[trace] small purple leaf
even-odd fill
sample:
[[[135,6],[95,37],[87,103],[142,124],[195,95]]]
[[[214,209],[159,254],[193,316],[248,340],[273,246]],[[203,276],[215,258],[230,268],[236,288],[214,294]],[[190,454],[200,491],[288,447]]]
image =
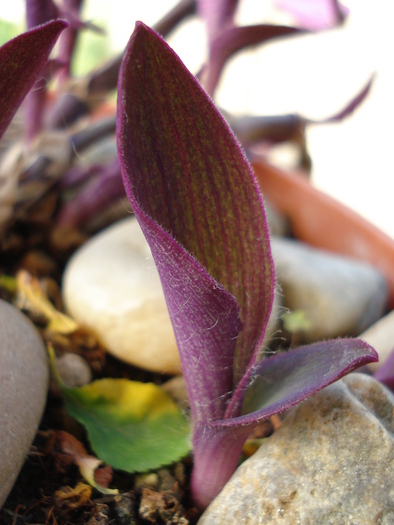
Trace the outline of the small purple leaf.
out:
[[[279,8],[291,14],[294,18],[298,26],[307,29],[315,31],[318,30],[328,29],[342,24],[348,13],[348,9],[339,3],[338,0],[277,0],[276,3]]]
[[[359,367],[378,360],[378,356],[375,350],[362,340],[358,339],[338,339],[319,342],[282,353],[266,358],[259,362],[251,373],[251,382],[246,391],[242,411],[244,415],[234,420],[232,424],[245,424],[249,421],[254,421],[267,418],[274,414],[287,409]],[[232,425],[229,420],[226,424]]]
[[[67,22],[60,20],[56,20],[20,35],[0,47],[0,139],[22,101],[37,79],[40,72],[47,62],[50,53],[60,33],[68,26]]]
[[[211,288],[220,284],[235,297],[240,308],[243,329],[237,341],[233,370],[235,387],[257,353],[271,309],[274,279],[268,232],[261,198],[251,171],[233,135],[207,96],[176,55],[159,36],[139,22],[126,50],[119,79],[117,129],[119,154],[126,191],[138,219],[142,215],[149,217],[149,228],[142,227],[150,245],[156,244],[159,234],[168,246],[168,255],[156,247],[160,262],[156,261],[167,296],[177,292],[183,294],[180,277],[172,282],[176,275],[174,265],[186,264],[191,267],[195,264],[189,256],[181,255],[180,246],[194,257],[205,270],[212,276]],[[191,353],[183,349],[185,343],[181,333],[187,331],[188,315],[171,306],[172,298],[168,303],[173,322],[179,325],[178,341],[181,346],[181,353]],[[201,368],[202,377],[211,360],[220,362],[219,355],[233,352],[220,345],[210,348],[211,356]],[[201,318],[201,330],[209,336],[208,328],[223,318],[211,312],[212,323],[205,318]],[[229,302],[222,315],[235,311]],[[193,365],[184,364],[187,373],[192,374]],[[216,373],[217,381],[222,381],[220,366]],[[168,278],[167,267],[175,274]],[[171,241],[175,250],[171,258]],[[208,301],[204,306],[209,312],[210,306]],[[205,381],[201,389],[208,387]],[[203,345],[194,358],[201,353]]]

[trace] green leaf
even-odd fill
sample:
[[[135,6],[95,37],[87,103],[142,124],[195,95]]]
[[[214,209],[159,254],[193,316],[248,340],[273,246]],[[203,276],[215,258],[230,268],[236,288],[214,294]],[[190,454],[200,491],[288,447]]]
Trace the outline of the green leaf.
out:
[[[86,427],[91,445],[98,457],[113,467],[130,472],[144,472],[175,462],[188,454],[191,450],[190,429],[187,418],[183,415],[174,401],[158,386],[152,383],[144,383],[122,379],[101,379],[79,388],[66,388],[56,368],[54,351],[51,345],[48,349],[53,374],[64,395],[67,411]]]
[[[144,472],[176,461],[188,454],[191,448],[189,436],[190,429],[187,420],[175,403],[160,387],[151,383],[143,383],[121,379],[101,379],[79,388],[63,388],[67,411],[86,427],[92,447],[99,458],[115,468],[133,472]]]

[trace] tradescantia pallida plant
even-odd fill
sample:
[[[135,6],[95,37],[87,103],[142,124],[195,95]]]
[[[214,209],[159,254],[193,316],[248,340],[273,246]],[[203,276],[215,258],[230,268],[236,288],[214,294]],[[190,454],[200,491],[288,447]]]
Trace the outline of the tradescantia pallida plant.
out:
[[[153,30],[138,22],[124,54],[118,82],[117,131],[118,151],[125,188],[135,214],[150,246],[161,280],[178,345],[191,404],[194,463],[191,484],[192,497],[200,508],[205,508],[219,492],[237,467],[243,443],[253,428],[267,418],[292,406],[358,367],[378,359],[376,352],[362,340],[350,339],[326,341],[257,360],[272,305],[275,278],[268,231],[262,199],[251,169],[230,129],[198,83],[167,44]]]

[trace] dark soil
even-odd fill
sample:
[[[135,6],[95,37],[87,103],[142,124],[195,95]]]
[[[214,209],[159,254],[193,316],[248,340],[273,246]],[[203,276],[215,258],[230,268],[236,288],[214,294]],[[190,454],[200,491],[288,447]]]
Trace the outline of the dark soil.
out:
[[[144,478],[120,471],[109,472],[109,487],[119,489],[119,496],[104,495],[89,486],[70,457],[62,449],[59,443],[58,432],[65,431],[76,437],[92,455],[84,429],[66,413],[60,392],[53,380],[50,386],[46,408],[39,429],[26,460],[12,491],[0,511],[0,525],[83,525],[147,525],[151,524],[184,525],[196,523],[199,515],[190,498],[188,490],[192,461],[191,456],[178,463]],[[62,309],[60,290],[62,273],[69,257],[89,236],[85,232],[74,230],[61,230],[54,227],[53,217],[56,212],[56,193],[49,194],[30,210],[27,217],[18,219],[7,231],[0,244],[2,256],[0,271],[0,276],[16,276],[21,269],[37,280],[42,290],[58,309]],[[32,319],[46,343],[52,343],[57,357],[66,352],[77,353],[85,359],[92,369],[94,379],[104,377],[120,377],[141,381],[162,384],[168,377],[149,373],[125,364],[106,354],[91,333],[80,330],[68,336],[50,333],[46,329],[47,322],[33,310],[27,310],[22,307],[23,311]],[[0,283],[0,297],[15,304],[17,299],[15,290]],[[272,425],[268,422],[260,431],[260,435],[267,435],[272,432]]]

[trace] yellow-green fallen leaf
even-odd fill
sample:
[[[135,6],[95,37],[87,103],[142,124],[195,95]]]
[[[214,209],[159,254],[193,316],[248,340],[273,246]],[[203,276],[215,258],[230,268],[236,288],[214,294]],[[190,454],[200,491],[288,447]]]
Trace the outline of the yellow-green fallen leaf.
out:
[[[11,276],[5,275],[0,275],[0,287],[1,287],[5,289],[11,293],[15,293],[17,290],[17,285],[16,278]]]
[[[106,379],[98,380],[78,388],[67,388],[59,377],[54,364],[54,353],[50,351],[52,368],[64,394],[67,411],[86,427],[91,445],[98,457],[113,467],[130,472],[146,472],[174,462],[187,455],[191,449],[189,425],[187,419],[181,412],[175,402],[158,386],[152,383],[144,383],[122,379]]]
[[[81,506],[86,504],[90,500],[92,492],[92,487],[81,482],[79,482],[74,488],[67,486],[68,487],[63,487],[55,492],[55,498],[61,502],[67,501],[69,508],[77,508]]]
[[[18,274],[16,279],[18,296],[17,299],[17,304],[19,308],[25,308],[33,311],[37,314],[41,315],[48,320],[47,328],[54,332],[66,335],[72,333],[78,328],[78,324],[73,319],[58,311],[45,295],[42,290],[37,279],[31,276],[28,272],[21,270]]]

